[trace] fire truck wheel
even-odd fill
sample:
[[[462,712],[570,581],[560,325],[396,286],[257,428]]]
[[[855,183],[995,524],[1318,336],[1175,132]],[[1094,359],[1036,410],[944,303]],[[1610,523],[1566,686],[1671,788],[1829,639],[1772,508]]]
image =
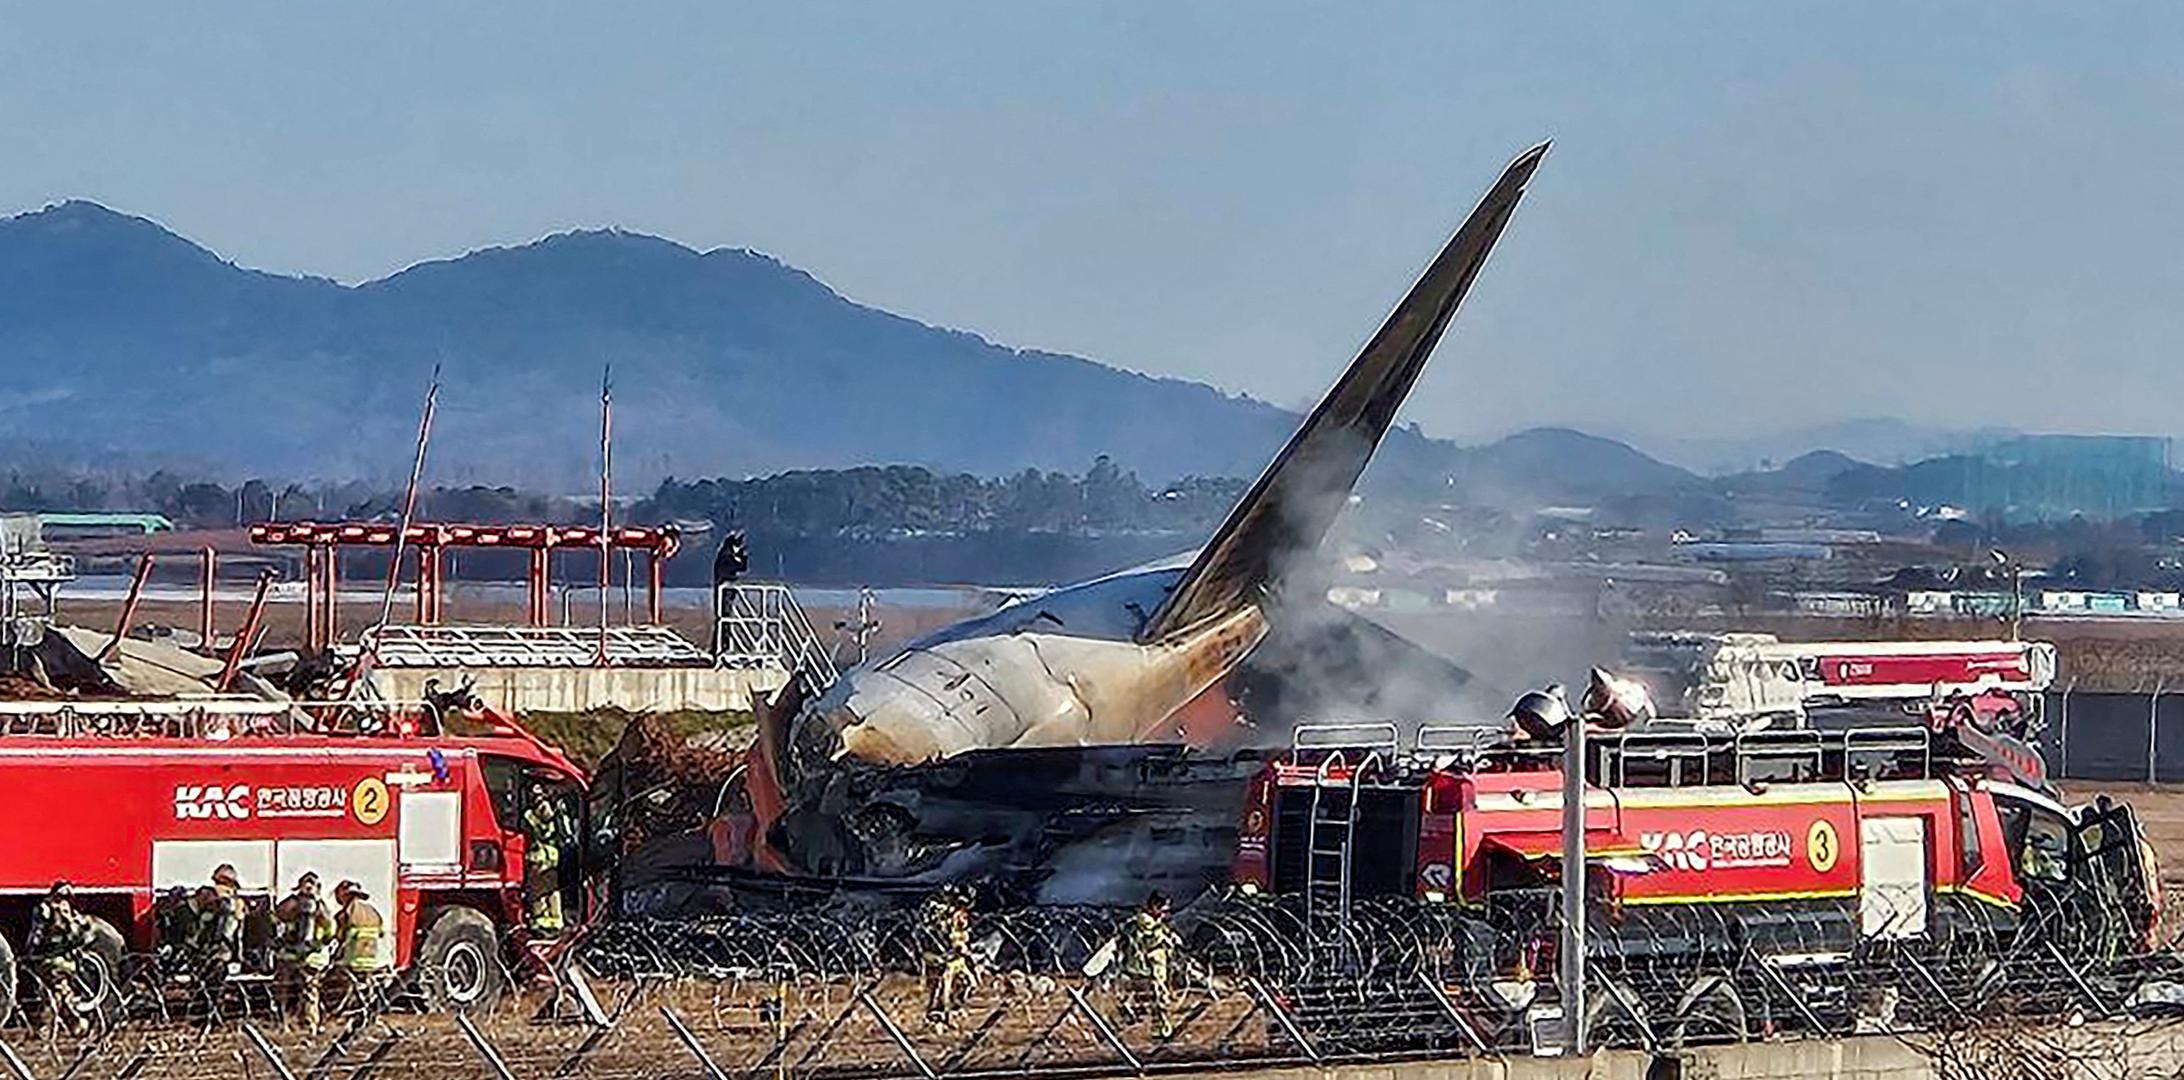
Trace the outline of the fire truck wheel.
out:
[[[1707,1043],[1740,1042],[1747,1038],[1748,1028],[1747,1010],[1732,981],[1723,974],[1707,973],[1696,977],[1687,987],[1678,1005],[1676,1022],[1673,1032],[1673,1045],[1680,1047]]]
[[[420,946],[417,962],[419,988],[427,1006],[434,1011],[487,1011],[497,1003],[503,988],[499,938],[493,924],[486,916],[472,908],[458,906],[445,909],[434,919]]]
[[[0,935],[0,1027],[4,1027],[12,1018],[16,1004],[18,971],[12,947],[4,935]]]

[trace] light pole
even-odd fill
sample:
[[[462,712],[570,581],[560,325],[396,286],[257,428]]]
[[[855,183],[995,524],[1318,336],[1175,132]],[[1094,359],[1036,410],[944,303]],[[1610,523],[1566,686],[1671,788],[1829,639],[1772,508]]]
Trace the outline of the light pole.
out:
[[[1584,1055],[1587,1049],[1585,964],[1586,941],[1585,878],[1586,855],[1586,721],[1582,712],[1571,715],[1564,726],[1562,854],[1562,918],[1558,978],[1568,1050],[1573,1057]]]

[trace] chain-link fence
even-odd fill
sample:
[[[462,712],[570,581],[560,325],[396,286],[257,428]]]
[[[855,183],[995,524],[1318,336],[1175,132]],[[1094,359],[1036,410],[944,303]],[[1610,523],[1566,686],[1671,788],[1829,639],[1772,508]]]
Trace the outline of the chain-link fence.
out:
[[[2053,775],[2067,779],[2158,782],[2184,781],[2184,680],[2148,679],[2132,691],[2084,692],[2071,685],[2048,695],[2041,748]]]

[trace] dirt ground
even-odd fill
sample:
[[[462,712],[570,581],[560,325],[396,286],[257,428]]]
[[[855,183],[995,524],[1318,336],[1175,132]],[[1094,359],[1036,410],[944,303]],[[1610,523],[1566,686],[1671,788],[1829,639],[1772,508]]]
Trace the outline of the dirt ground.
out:
[[[572,998],[538,990],[510,998],[474,1023],[475,1034],[519,1077],[567,1076],[594,1080],[707,1075],[683,1032],[727,1075],[812,1074],[916,1076],[910,1052],[935,1072],[1013,1075],[1075,1067],[1127,1072],[1112,1037],[1144,1064],[1280,1059],[1295,1056],[1246,994],[1186,996],[1179,1004],[1177,1038],[1162,1041],[1105,989],[1090,992],[1085,1003],[1102,1019],[1096,1022],[1050,979],[989,977],[945,1028],[926,1022],[920,983],[898,974],[870,986],[868,1003],[851,983],[598,982],[594,991],[614,1025],[602,1033],[582,1021]],[[75,1063],[77,1076],[123,1074],[136,1059],[138,1080],[196,1080],[275,1076],[265,1054],[235,1022],[207,1028],[178,1020],[126,1024],[86,1050],[85,1043],[45,1028],[13,1027],[0,1033],[37,1076],[59,1075]],[[483,1048],[450,1017],[394,1012],[335,1049],[333,1033],[312,1038],[263,1013],[250,1022],[295,1075],[348,1076],[376,1057],[376,1076],[491,1077]]]

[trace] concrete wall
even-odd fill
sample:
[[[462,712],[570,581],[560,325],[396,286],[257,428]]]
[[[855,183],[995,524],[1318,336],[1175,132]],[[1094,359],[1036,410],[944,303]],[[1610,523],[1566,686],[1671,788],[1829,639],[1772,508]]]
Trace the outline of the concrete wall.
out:
[[[1827,1041],[1794,1041],[1702,1048],[1665,1058],[1637,1052],[1606,1051],[1581,1060],[1522,1057],[1267,1070],[1224,1074],[1261,1080],[1784,1080],[1830,1077],[1852,1080],[1940,1080],[1929,1056],[1895,1039],[1874,1037]]]
[[[752,693],[767,694],[787,682],[785,669],[661,668],[448,668],[377,668],[370,674],[381,695],[396,700],[420,700],[426,679],[436,679],[443,690],[458,686],[467,676],[475,679],[474,691],[490,706],[519,714],[534,711],[577,712],[610,705],[631,711],[693,711],[726,712],[747,710]]]
[[[2165,1026],[2125,1028],[2107,1023],[2080,1026],[2032,1025],[1953,1035],[1908,1034],[1903,1037],[1871,1036],[1829,1040],[1793,1040],[1700,1048],[1662,1057],[1630,1051],[1605,1051],[1583,1060],[1519,1057],[1227,1072],[1220,1075],[1268,1080],[1800,1080],[1819,1077],[1840,1080],[1992,1080],[2032,1076],[2069,1080],[2121,1080],[2143,1076],[2173,1077],[2184,1068],[2184,1028]]]

